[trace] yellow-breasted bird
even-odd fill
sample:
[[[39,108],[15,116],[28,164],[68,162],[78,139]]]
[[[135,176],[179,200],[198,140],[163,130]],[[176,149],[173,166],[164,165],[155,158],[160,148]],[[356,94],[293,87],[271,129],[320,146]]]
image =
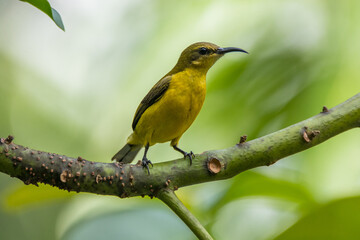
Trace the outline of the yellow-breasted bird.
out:
[[[146,147],[142,160],[142,165],[149,171],[149,164],[153,164],[146,157],[149,147],[157,143],[161,143],[171,141],[171,146],[177,151],[183,154],[184,158],[189,157],[190,165],[192,164],[193,152],[188,153],[177,147],[180,138],[193,122],[198,114],[204,102],[206,91],[206,74],[213,64],[221,57],[225,54],[231,52],[247,52],[243,49],[231,47],[225,48],[221,48],[214,44],[206,42],[199,42],[191,45],[183,51],[175,67],[155,84],[141,102],[136,111],[132,125],[133,133],[127,138],[127,143],[119,152],[114,155],[112,159],[120,162],[127,163],[131,163],[142,147]]]

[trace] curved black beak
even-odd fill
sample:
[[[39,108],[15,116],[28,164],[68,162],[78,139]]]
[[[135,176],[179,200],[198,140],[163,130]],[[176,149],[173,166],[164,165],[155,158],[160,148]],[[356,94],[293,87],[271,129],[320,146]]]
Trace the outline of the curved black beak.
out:
[[[249,54],[248,52],[242,49],[233,47],[228,47],[226,48],[218,48],[217,51],[218,54],[223,54],[231,52],[243,52]]]

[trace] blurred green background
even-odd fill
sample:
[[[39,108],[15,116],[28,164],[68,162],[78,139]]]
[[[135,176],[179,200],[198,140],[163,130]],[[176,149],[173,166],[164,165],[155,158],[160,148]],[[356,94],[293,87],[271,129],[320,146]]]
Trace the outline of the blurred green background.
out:
[[[51,1],[52,6],[62,15],[66,30],[65,34],[43,13],[28,4],[19,1],[1,0],[0,6],[0,136],[14,135],[16,143],[36,149],[99,161],[108,162],[113,155],[125,142],[131,131],[132,118],[138,104],[154,83],[172,68],[184,47],[198,41],[209,41],[224,47],[241,47],[251,54],[229,54],[218,62],[208,73],[207,97],[200,115],[180,141],[180,148],[196,152],[233,146],[244,133],[250,140],[273,132],[319,113],[324,105],[330,108],[357,94],[360,88],[360,1],[311,0],[199,1],[148,1],[142,0],[110,1]],[[233,179],[187,187],[176,192],[216,239],[358,239],[360,235],[360,140],[359,129],[355,129],[338,136],[314,148],[287,158],[269,167],[263,167],[241,174]],[[194,235],[166,206],[156,199],[145,198],[119,199],[115,197],[69,193],[46,186],[26,186],[20,181],[0,173],[0,239],[59,239],[64,240],[87,239],[194,239]],[[149,157],[154,163],[181,157],[167,144],[160,144],[150,148]]]

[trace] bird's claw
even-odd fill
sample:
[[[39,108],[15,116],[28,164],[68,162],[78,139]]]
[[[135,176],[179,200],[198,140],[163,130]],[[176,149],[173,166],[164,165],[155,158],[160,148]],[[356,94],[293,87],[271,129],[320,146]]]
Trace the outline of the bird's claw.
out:
[[[188,158],[189,156],[190,163],[190,167],[192,164],[192,159],[195,158],[195,154],[191,151],[189,153],[184,151],[181,149],[176,146],[178,145],[175,145],[173,146],[174,150],[175,150],[183,154],[185,160],[187,156]]]
[[[151,161],[144,157],[142,160],[142,164],[143,168],[146,168],[148,172],[149,176],[150,175],[149,166],[150,163],[152,168],[153,166],[153,165]]]
[[[190,165],[192,165],[192,159],[195,158],[195,154],[191,151],[189,153],[185,152],[184,154],[184,158],[185,160],[187,156],[188,157],[190,161]]]

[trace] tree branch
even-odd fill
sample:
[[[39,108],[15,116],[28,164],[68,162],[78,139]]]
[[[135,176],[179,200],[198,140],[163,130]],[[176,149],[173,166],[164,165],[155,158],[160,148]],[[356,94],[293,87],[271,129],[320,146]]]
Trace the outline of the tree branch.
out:
[[[169,204],[170,199],[175,197],[164,193],[172,193],[169,189],[173,190],[190,185],[230,178],[246,170],[260,166],[268,166],[285,157],[309,148],[321,143],[338,134],[353,128],[360,126],[360,93],[343,103],[329,110],[325,106],[321,113],[313,117],[263,137],[247,142],[242,138],[240,142],[234,146],[226,149],[209,151],[196,155],[190,167],[188,161],[180,159],[154,164],[150,176],[140,163],[135,165],[126,164],[93,162],[80,158],[73,158],[61,155],[34,150],[13,143],[11,138],[1,139],[0,146],[0,171],[9,175],[20,179],[26,184],[35,184],[39,182],[52,185],[69,191],[86,192],[124,197],[142,196],[146,195],[159,197],[175,211]]]

